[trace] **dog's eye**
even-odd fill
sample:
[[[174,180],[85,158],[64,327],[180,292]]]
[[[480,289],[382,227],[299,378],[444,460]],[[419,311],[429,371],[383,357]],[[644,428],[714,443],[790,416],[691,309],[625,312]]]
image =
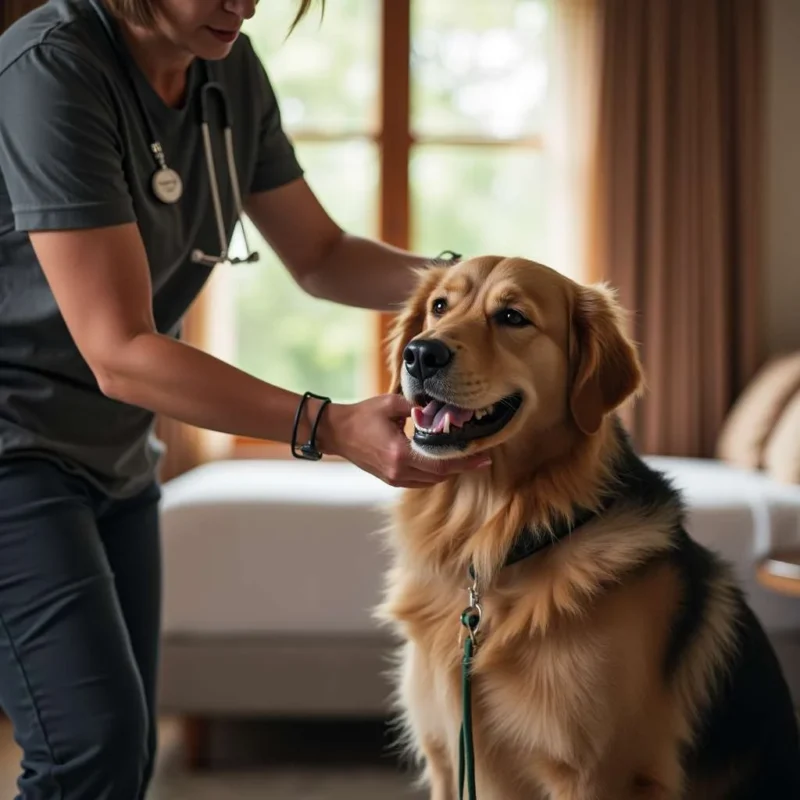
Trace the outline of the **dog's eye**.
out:
[[[444,314],[447,309],[447,301],[443,298],[438,298],[434,300],[431,306],[432,313],[437,316]]]
[[[512,308],[505,308],[496,313],[495,318],[498,324],[513,327],[521,327],[532,324],[531,322],[518,311]]]

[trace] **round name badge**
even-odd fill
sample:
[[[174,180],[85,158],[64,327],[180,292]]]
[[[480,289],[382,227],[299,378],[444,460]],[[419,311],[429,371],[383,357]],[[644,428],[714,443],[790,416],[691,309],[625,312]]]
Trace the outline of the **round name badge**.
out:
[[[181,198],[183,189],[181,178],[176,171],[168,167],[163,167],[155,172],[152,179],[152,189],[155,196],[162,202],[166,204],[172,204],[176,202]]]

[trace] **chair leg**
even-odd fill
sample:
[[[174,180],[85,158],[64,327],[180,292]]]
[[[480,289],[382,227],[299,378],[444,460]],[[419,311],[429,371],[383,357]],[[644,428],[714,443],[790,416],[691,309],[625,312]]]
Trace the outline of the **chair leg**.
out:
[[[182,720],[183,743],[189,768],[195,770],[207,767],[210,760],[210,720],[204,717],[188,716]]]

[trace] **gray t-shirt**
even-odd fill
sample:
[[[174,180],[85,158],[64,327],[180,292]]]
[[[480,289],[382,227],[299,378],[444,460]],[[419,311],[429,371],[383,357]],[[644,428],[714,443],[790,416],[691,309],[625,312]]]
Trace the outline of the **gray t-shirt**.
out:
[[[206,77],[201,61],[191,65],[186,104],[177,110],[164,104],[125,50],[116,22],[96,0],[51,0],[0,35],[0,459],[32,455],[55,459],[67,469],[81,473],[113,496],[132,495],[154,476],[160,453],[150,412],[105,397],[70,336],[29,241],[28,231],[104,226],[137,221],[143,237],[152,277],[154,315],[159,332],[178,337],[182,318],[210,275],[210,269],[189,260],[194,247],[218,255],[219,244],[200,127],[199,89]],[[212,78],[223,86],[229,104],[239,183],[243,195],[277,187],[303,175],[282,125],[277,102],[268,78],[247,37],[241,34],[227,59],[207,64]],[[176,205],[163,204],[151,194],[151,179],[157,166],[150,149],[151,135],[131,83],[131,77],[149,115],[169,166],[181,175],[185,193]],[[226,163],[218,103],[209,102],[210,128],[228,239],[237,220]],[[101,22],[101,15],[111,27],[112,37]]]

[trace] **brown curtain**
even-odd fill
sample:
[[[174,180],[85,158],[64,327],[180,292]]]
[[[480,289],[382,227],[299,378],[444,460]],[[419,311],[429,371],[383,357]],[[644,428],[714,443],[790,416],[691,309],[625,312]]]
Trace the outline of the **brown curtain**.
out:
[[[200,464],[208,458],[207,441],[200,430],[168,418],[158,418],[157,423],[157,434],[167,447],[167,453],[162,463],[161,476],[163,480],[168,480]],[[205,325],[208,301],[204,293],[198,299],[187,316],[184,327],[184,340],[201,347],[205,338]],[[37,7],[43,4],[44,0],[0,0],[0,33],[20,17]]]
[[[632,332],[640,345],[648,383],[647,395],[630,409],[626,420],[642,452],[705,457],[713,455],[716,438],[726,411],[758,366],[761,345],[758,319],[761,240],[762,60],[762,8],[760,0],[601,0],[598,136],[594,167],[592,229],[593,277],[605,279],[618,288],[621,300],[633,313]]]

